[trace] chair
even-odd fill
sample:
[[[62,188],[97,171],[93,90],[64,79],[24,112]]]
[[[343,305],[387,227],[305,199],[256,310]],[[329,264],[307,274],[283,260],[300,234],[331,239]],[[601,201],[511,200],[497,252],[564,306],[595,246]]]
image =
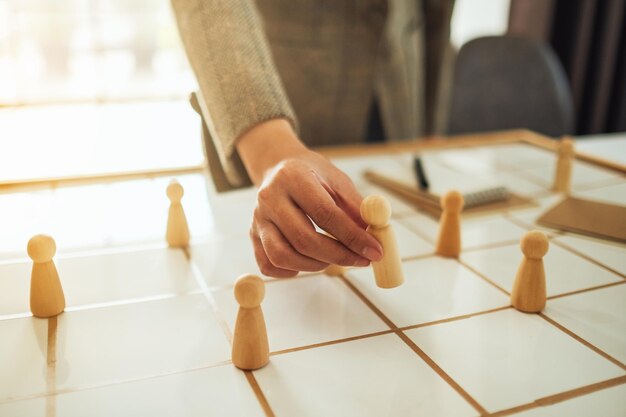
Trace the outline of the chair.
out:
[[[475,38],[461,48],[456,61],[453,81],[450,112],[448,120],[448,134],[455,134],[520,128],[524,128],[555,137],[574,132],[574,113],[570,88],[565,74],[556,56],[548,45],[533,40],[506,36]]]

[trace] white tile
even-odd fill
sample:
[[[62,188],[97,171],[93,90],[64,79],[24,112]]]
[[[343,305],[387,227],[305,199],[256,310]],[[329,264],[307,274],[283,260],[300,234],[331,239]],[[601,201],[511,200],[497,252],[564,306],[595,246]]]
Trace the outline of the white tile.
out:
[[[481,146],[480,149],[487,151],[493,152],[500,168],[517,169],[523,169],[528,167],[547,166],[556,163],[556,153],[533,145],[521,143],[514,144],[499,144],[485,147]]]
[[[507,216],[524,224],[531,230],[541,230],[550,234],[554,234],[557,230],[536,224],[536,220],[551,208],[563,200],[563,196],[559,194],[554,194],[549,196],[534,199],[535,206],[527,208],[512,210],[509,211]]]
[[[451,149],[431,151],[425,151],[421,153],[425,158],[437,161],[439,163],[461,172],[473,174],[490,174],[499,170],[502,166],[502,161],[498,160],[496,152],[492,148],[474,147],[467,147],[459,149]]]
[[[398,246],[400,257],[404,258],[434,253],[434,249],[433,245],[418,235],[413,231],[397,220],[392,219],[390,223],[394,231]]]
[[[516,221],[529,230],[538,230],[543,232],[550,236],[559,234],[561,231],[557,229],[544,226],[536,224],[537,219],[543,214],[535,211],[530,211],[522,213],[517,213],[509,217]]]
[[[243,373],[229,364],[205,369],[109,386],[13,402],[0,405],[0,416],[14,416],[49,417],[46,406],[52,404],[58,416],[78,417],[85,416],[129,416],[149,415],[154,417],[182,415],[189,416],[225,415],[230,416],[265,416],[254,394]]]
[[[230,346],[204,295],[188,295],[163,300],[63,313],[59,318],[57,333],[57,387],[61,389],[70,388],[74,389],[126,381],[132,379],[197,368],[230,359]]]
[[[499,172],[496,174],[498,179],[512,193],[524,196],[531,196],[542,195],[549,191],[549,187],[531,181],[515,173],[503,172]]]
[[[261,275],[255,259],[253,248],[249,237],[245,235],[215,239],[192,246],[191,250],[192,260],[198,267],[204,279],[209,286],[219,286],[232,285],[239,276],[245,273],[249,273],[257,275]]]
[[[276,416],[362,416],[455,416],[476,415],[476,411],[394,334],[380,336],[274,356],[266,367],[254,373]]]
[[[371,268],[363,269],[353,269],[346,271],[350,281],[391,320],[399,327],[409,326],[482,311],[509,305],[509,297],[464,267],[455,260],[436,257],[403,262],[405,281],[402,286],[391,289],[381,289],[376,286]]]
[[[547,315],[590,343],[622,362],[626,364],[626,285],[615,286],[550,300],[545,311]]]
[[[623,417],[626,413],[626,385],[619,385],[565,401],[550,405],[539,407],[514,415],[522,417],[559,417],[563,416],[574,417],[603,416],[601,417]]]
[[[164,242],[169,201],[164,193],[170,178],[164,178],[59,188],[43,192],[0,195],[0,205],[2,212],[0,219],[0,253],[24,253],[28,241],[33,235],[43,233],[51,235],[56,241],[59,253],[84,249],[142,242]],[[215,226],[207,195],[205,177],[199,174],[178,177],[179,181],[185,188],[185,195],[182,201],[187,217],[192,238],[209,235]]]
[[[363,173],[368,170],[374,170],[389,166],[393,167],[398,165],[399,161],[393,156],[383,155],[367,156],[346,157],[340,158],[332,158],[331,162],[348,176],[358,186],[368,184],[367,180],[364,178]]]
[[[497,217],[475,217],[462,220],[461,229],[462,249],[468,249],[474,247],[514,241],[519,240],[527,231],[504,217],[499,216]]]
[[[496,178],[498,182],[507,187],[508,190],[514,193],[526,196],[532,196],[546,192],[548,187],[529,180],[513,171],[511,165],[498,156],[497,147],[485,148],[468,148],[431,152],[427,153],[429,157],[434,158],[443,165],[460,172],[473,176],[479,175],[479,176]]]
[[[545,270],[547,295],[551,296],[592,287],[618,281],[622,279],[617,275],[586,260],[573,253],[562,248],[557,245],[552,244],[544,258],[544,266]],[[511,292],[516,273],[523,256],[518,244],[484,249],[461,253],[461,259],[491,280],[507,291]]]
[[[572,176],[571,180],[573,189],[583,189],[596,184],[602,184],[613,181],[618,181],[621,176],[614,171],[606,169],[583,162],[575,161],[572,167]],[[557,162],[556,157],[554,163],[522,171],[524,175],[539,181],[545,186],[552,187],[554,180]]]
[[[615,132],[613,133],[604,133],[591,135],[577,136],[575,143],[576,149],[583,152],[587,155],[591,155],[602,159],[626,165],[626,148],[625,144],[626,132]]]
[[[409,330],[405,333],[455,381],[490,412],[509,408],[530,402],[543,397],[624,375],[624,371],[536,315],[521,313],[513,309],[501,311],[451,322]]]
[[[518,240],[522,237],[526,230],[500,215],[496,217],[490,216],[475,216],[467,218],[462,218],[461,225],[461,234],[462,248],[466,249],[499,243],[504,243]],[[431,217],[422,214],[418,214],[402,218],[401,221],[412,229],[418,231],[433,242],[436,243],[439,227],[439,222]]]
[[[436,220],[430,216],[422,213],[415,213],[409,216],[403,217],[398,220],[406,225],[409,229],[414,230],[418,232],[423,236],[429,239],[433,244],[436,243],[438,232],[439,227],[438,220]]]
[[[216,234],[222,236],[247,236],[252,222],[253,214],[257,199],[257,187],[249,187],[221,193],[209,193],[209,197],[211,210],[212,228],[212,234]]]
[[[87,253],[76,256],[60,255],[54,259],[64,291],[67,307],[72,307],[111,302],[120,300],[168,295],[185,294],[198,288],[189,265],[182,251],[162,248],[158,249],[115,252]],[[13,264],[0,264],[0,286],[7,291],[0,292],[0,315],[25,312],[29,311],[30,272],[32,267],[32,262],[21,262]]]
[[[588,237],[568,235],[557,237],[555,240],[572,248],[580,253],[605,265],[623,274],[626,274],[626,244],[603,240]]]
[[[390,204],[392,211],[392,217],[398,217],[403,216],[417,212],[417,207],[415,207],[408,202],[397,196],[391,192],[381,187],[370,184],[358,186],[358,191],[365,197],[374,194],[384,196]]]
[[[575,192],[573,196],[585,199],[597,201],[624,206],[626,206],[626,182],[620,182],[620,183],[608,186],[583,191]]]
[[[48,328],[48,320],[31,318],[0,320],[0,401],[17,398],[36,393],[42,393],[46,391],[46,372]]]
[[[262,305],[267,327],[269,343],[271,351],[276,351],[387,330],[388,328],[339,278],[316,275],[292,279],[280,280],[265,284],[266,295]],[[218,306],[232,331],[235,322],[238,306],[234,298],[233,290],[218,290],[214,294]]]

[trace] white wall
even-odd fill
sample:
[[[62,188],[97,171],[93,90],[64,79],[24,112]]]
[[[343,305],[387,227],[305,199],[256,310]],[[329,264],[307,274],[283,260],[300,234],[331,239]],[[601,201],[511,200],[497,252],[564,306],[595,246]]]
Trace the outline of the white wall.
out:
[[[510,0],[456,0],[451,25],[451,40],[453,45],[458,49],[465,43],[470,40],[479,37],[491,35],[501,35],[505,33],[507,29],[510,4]]]

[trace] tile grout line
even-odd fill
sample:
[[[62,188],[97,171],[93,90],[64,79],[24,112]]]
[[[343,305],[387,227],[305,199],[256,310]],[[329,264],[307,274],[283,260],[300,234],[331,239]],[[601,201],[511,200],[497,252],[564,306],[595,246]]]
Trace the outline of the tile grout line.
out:
[[[55,256],[55,260],[62,260],[98,256],[104,256],[157,250],[162,249],[168,249],[167,245],[162,243],[156,239],[151,239],[147,240],[117,245],[106,245],[100,246],[96,245],[91,247],[80,247],[77,249],[70,249],[64,252],[60,252]],[[0,265],[27,263],[33,263],[29,257],[17,254],[20,252],[11,252],[7,258],[0,258]]]
[[[596,180],[596,181],[584,184],[580,184],[572,187],[572,193],[591,191],[604,188],[622,184],[624,183],[624,178],[625,177],[621,176],[617,178],[609,178],[601,180]]]
[[[53,392],[43,392],[10,398],[0,399],[0,405],[14,402],[34,399],[44,397],[51,397],[58,395],[71,393],[103,388],[148,380],[199,371],[227,365],[233,363],[229,360],[225,360],[212,363],[207,365],[191,368],[181,370],[171,371],[141,377],[137,377],[116,381],[84,386],[79,388],[70,387],[59,389]]]
[[[571,331],[550,318],[542,312],[537,314],[559,329],[572,337],[576,340],[612,362],[626,370],[626,368],[623,364],[604,352],[588,341],[577,335]],[[584,293],[596,290],[621,284],[624,284],[624,281],[620,281],[590,288],[586,288],[568,293],[560,294],[546,298],[548,300],[578,294]],[[459,259],[457,260],[463,265],[497,288],[504,292],[505,294],[510,295],[507,291],[498,286],[485,276],[468,265],[466,265]]]
[[[341,273],[340,279],[383,321],[387,324],[400,339],[411,349],[441,378],[463,398],[477,411],[483,415],[487,411],[455,381],[441,368],[407,336],[396,326],[394,322],[390,319],[370,300],[359,290]]]
[[[278,354],[287,353],[293,351],[307,349],[325,345],[326,344],[333,344],[345,342],[356,339],[360,339],[385,334],[401,332],[401,329],[396,328],[396,330],[392,330],[354,337],[354,338],[341,339],[320,344],[306,346],[290,349],[283,351],[276,351],[271,354]],[[122,381],[121,383],[130,382],[152,378],[156,377],[160,377],[165,375],[182,373],[216,366],[220,366],[225,364],[232,363],[229,361],[223,361],[223,362],[200,368],[173,372],[162,375],[158,375],[145,378],[138,378],[134,380]],[[464,316],[456,316],[458,317],[449,318],[442,321],[421,324],[412,326],[408,326],[402,329],[408,329],[438,324],[442,322],[454,321],[466,318],[468,318]],[[496,309],[492,310],[473,314],[468,316],[469,317],[476,315],[486,314],[494,311],[503,310],[509,307],[503,307]],[[361,292],[357,290],[352,285],[346,278],[342,276],[344,283],[348,283],[348,286],[353,288],[353,290],[358,296]],[[191,260],[190,254],[184,251],[187,258],[195,267],[195,263]],[[59,393],[77,391],[83,390],[81,388],[76,390],[65,390],[58,392]],[[391,323],[392,327],[396,325],[388,319],[383,321]],[[58,394],[56,392],[49,394],[43,394],[47,396]],[[205,287],[208,291],[208,286],[203,282],[201,283],[205,284],[200,287]],[[200,273],[196,266],[195,274]],[[609,284],[609,286],[614,285],[620,284],[621,282],[617,283]],[[363,296],[362,300],[365,301],[365,300],[370,301]],[[204,291],[197,291],[197,290],[192,293],[198,293]],[[114,384],[105,384],[101,386],[114,385]],[[592,290],[590,289],[580,291],[582,292]],[[386,318],[381,311],[381,315],[386,319]],[[264,397],[263,393],[261,391],[260,394]],[[196,275],[196,279],[200,276]],[[375,306],[373,310],[377,310]],[[259,395],[256,391],[255,394]],[[85,389],[90,389],[89,387]],[[38,395],[37,397],[42,395]]]
[[[421,349],[417,345],[413,340],[408,337],[405,333],[398,329],[396,333],[399,337],[411,349],[436,373],[446,382],[477,411],[482,415],[487,413],[486,409],[465,390],[451,377],[431,358]]]
[[[542,312],[536,314],[554,327],[555,327],[572,338],[606,359],[626,371],[626,365],[612,356],[608,354],[601,349],[597,347],[592,343],[588,341],[562,325]]]
[[[429,235],[415,227],[414,226],[411,222],[407,221],[403,221],[403,219],[405,219],[409,217],[410,216],[407,216],[396,220],[401,224],[410,231],[432,245],[436,245],[436,239],[432,239]],[[419,214],[424,215],[424,214],[420,212],[416,212]]]
[[[191,252],[189,248],[183,248],[184,255],[188,261],[195,279],[197,283],[200,287],[211,308],[213,315],[217,320],[231,347],[233,343],[233,334],[209,289],[199,268],[192,258]],[[239,370],[245,375],[247,381],[257,400],[267,417],[274,417],[275,415],[261,387],[252,372]],[[231,366],[234,366],[230,360]]]
[[[474,252],[482,250],[497,248],[502,247],[512,246],[519,243],[520,239],[519,238],[513,239],[502,241],[498,241],[470,247],[464,248],[461,249],[461,253],[470,252]],[[503,217],[503,219],[508,221],[507,217]],[[515,226],[519,227],[518,225]]]
[[[365,339],[379,336],[393,333],[396,331],[392,329],[386,330],[370,333],[338,339],[307,345],[299,346],[270,352],[270,356],[274,356],[307,350],[312,349],[350,342],[352,341]]]
[[[232,333],[226,321],[217,307],[216,301],[212,295],[210,289],[204,280],[202,274],[197,265],[193,260],[189,248],[183,248],[182,250],[188,262],[195,280],[206,300],[211,308],[211,310],[229,344],[232,345]]]
[[[243,371],[245,375],[246,379],[251,387],[258,401],[264,412],[267,417],[274,417],[275,415],[268,401],[256,379],[252,371]]]
[[[129,298],[120,300],[98,303],[88,304],[68,307],[63,311],[69,313],[80,311],[93,310],[103,308],[132,305],[147,302],[166,300],[179,297],[201,294],[203,290],[197,289],[175,294],[173,293],[150,296],[138,298]],[[23,312],[19,313],[13,313],[4,315],[0,315],[0,321],[26,318],[33,317],[32,313]]]
[[[620,385],[626,383],[626,374],[621,376],[617,377],[584,386],[567,391],[537,399],[534,402],[542,406],[547,406],[561,402],[584,395],[599,391],[608,388]]]
[[[626,284],[626,280],[622,280],[624,281],[619,281],[582,289],[568,292],[547,297],[547,300],[551,300],[565,297],[575,295],[581,294],[598,290],[615,286],[622,285]]]
[[[433,326],[441,324],[463,320],[484,315],[497,312],[502,311],[513,308],[511,305],[507,305],[505,306],[499,307],[491,309],[463,315],[446,318],[429,322],[406,326],[400,327],[396,330],[405,331],[420,328]]]
[[[552,231],[548,232],[539,230],[539,227],[546,227],[544,226],[531,224],[523,221],[514,217],[509,214],[505,215],[505,217],[507,220],[528,231],[538,230],[545,234],[549,236],[547,237],[551,240],[556,237],[562,236],[565,232],[556,229]]]
[[[562,242],[556,240],[550,242],[588,261],[602,268],[607,270],[612,273],[615,274],[624,279],[626,279],[626,275],[598,261]]]
[[[597,392],[606,389],[621,385],[626,383],[626,376],[617,377],[566,391],[537,399],[532,402],[497,411],[487,415],[491,417],[500,417],[512,415],[521,412],[542,407],[549,406]]]
[[[48,328],[47,337],[46,362],[46,392],[56,392],[56,372],[57,340],[58,318],[56,315],[47,319]],[[56,417],[56,395],[52,396],[46,396],[45,407],[46,413],[46,417]]]
[[[380,309],[359,290],[356,287],[356,286],[345,277],[344,274],[340,274],[339,278],[348,288],[352,290],[355,295],[375,314],[392,330],[397,330],[398,328]]]
[[[484,281],[498,290],[510,298],[510,293],[501,287],[485,275],[473,267],[466,263],[460,258],[456,258],[456,261],[462,266],[480,278]]]

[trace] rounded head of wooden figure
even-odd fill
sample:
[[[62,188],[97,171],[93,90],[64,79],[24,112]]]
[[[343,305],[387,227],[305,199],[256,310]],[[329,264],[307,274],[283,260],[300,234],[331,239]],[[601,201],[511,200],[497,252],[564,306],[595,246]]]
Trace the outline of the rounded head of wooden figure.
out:
[[[236,280],[234,291],[235,297],[239,305],[244,308],[253,308],[259,306],[264,298],[265,292],[265,287],[264,282],[259,276],[249,274],[251,275],[243,275]]]
[[[455,190],[448,192],[441,197],[441,205],[442,209],[446,211],[457,212],[461,212],[464,205],[464,199],[461,193]]]
[[[574,153],[574,143],[570,138],[566,137],[562,139],[561,138],[558,148],[558,153],[562,155],[573,155]]]
[[[388,224],[391,216],[391,206],[385,197],[378,195],[372,195],[365,198],[360,205],[360,213],[363,220],[368,224],[375,227],[381,227]]]
[[[167,189],[167,195],[171,202],[176,203],[180,202],[184,194],[184,190],[182,186],[176,181],[172,180],[168,186]]]
[[[34,262],[38,263],[42,263],[51,261],[54,256],[56,252],[56,245],[54,240],[51,236],[40,234],[42,235],[36,235],[29,240],[27,247],[27,252],[29,256]]]
[[[527,233],[523,236],[520,242],[520,247],[523,253],[527,258],[532,259],[539,259],[543,258],[548,251],[549,246],[549,242],[545,234],[539,231],[534,230]]]

